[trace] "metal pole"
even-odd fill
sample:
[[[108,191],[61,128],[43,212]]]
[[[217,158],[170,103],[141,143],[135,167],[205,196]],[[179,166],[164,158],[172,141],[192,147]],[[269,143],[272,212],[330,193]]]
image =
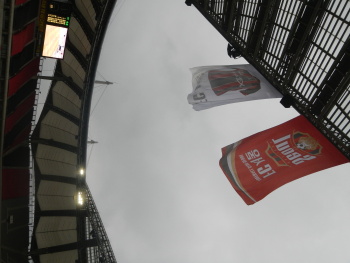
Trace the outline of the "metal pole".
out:
[[[110,85],[114,83],[112,82],[106,81],[102,81],[96,80],[93,82],[97,84],[101,84]]]

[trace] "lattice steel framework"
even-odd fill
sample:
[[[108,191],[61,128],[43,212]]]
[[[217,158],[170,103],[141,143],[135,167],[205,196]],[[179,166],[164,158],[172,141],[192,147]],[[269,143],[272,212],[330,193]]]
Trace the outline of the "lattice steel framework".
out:
[[[85,184],[85,191],[87,199],[86,207],[87,211],[86,224],[86,239],[92,238],[96,238],[97,242],[97,246],[87,248],[87,262],[115,263],[117,262],[106,232],[94,201],[91,193],[88,186]]]
[[[240,54],[269,80],[284,96],[281,102],[286,107],[292,106],[299,112],[305,116],[341,151],[350,159],[350,12],[350,2],[346,0],[296,0],[292,1],[270,0],[186,0],[187,5],[193,4],[206,18],[229,42],[235,54]]]

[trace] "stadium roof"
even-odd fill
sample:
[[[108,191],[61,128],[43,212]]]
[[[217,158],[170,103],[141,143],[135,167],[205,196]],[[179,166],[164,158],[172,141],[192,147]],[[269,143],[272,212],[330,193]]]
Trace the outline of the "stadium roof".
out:
[[[243,1],[239,0],[186,0],[187,5],[193,4],[230,44],[228,48],[229,55],[233,57],[242,56],[273,84],[284,96],[281,102],[286,108],[292,106],[303,115],[329,139],[346,157],[350,159],[350,71],[349,63],[350,53],[350,2],[346,0],[298,0],[294,1],[268,0]]]
[[[0,24],[2,29],[1,40],[1,77],[0,95],[2,109],[1,146],[2,161],[1,166],[3,188],[1,210],[1,258],[3,262],[27,262],[31,259],[35,262],[116,262],[105,231],[85,179],[86,150],[90,108],[96,70],[104,37],[116,0],[78,0],[69,2],[72,10],[64,59],[57,62],[48,96],[35,129],[32,132],[40,83],[40,78],[43,60],[38,53],[46,17],[45,10],[50,1],[18,0],[4,2],[0,9],[3,18]],[[34,178],[30,178],[31,166],[34,167]],[[30,146],[32,150],[33,164],[30,160]],[[28,260],[28,246],[30,251]]]

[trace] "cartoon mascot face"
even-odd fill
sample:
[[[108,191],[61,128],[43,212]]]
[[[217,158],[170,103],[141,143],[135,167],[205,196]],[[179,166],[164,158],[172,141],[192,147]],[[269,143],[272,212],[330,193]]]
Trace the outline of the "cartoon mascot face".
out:
[[[295,132],[293,138],[294,136],[294,140],[295,146],[301,150],[306,152],[310,154],[320,154],[321,152],[322,147],[318,142],[317,140],[312,137],[308,134],[303,133],[299,132]]]
[[[316,140],[314,138],[310,137],[302,137],[296,144],[296,145],[299,149],[306,150],[315,150],[317,148],[318,144]]]

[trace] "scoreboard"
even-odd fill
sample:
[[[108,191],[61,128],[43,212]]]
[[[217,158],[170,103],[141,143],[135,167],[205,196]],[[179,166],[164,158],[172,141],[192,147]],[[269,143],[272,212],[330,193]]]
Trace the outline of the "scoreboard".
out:
[[[48,1],[47,6],[47,12],[45,24],[45,32],[42,51],[42,56],[47,57],[59,59],[63,59],[68,31],[69,26],[71,17],[71,5],[66,2],[52,1]]]
[[[70,17],[63,17],[56,15],[52,14],[48,14],[47,21],[47,23],[55,24],[59,26],[64,26],[68,27],[69,25],[69,23]]]

